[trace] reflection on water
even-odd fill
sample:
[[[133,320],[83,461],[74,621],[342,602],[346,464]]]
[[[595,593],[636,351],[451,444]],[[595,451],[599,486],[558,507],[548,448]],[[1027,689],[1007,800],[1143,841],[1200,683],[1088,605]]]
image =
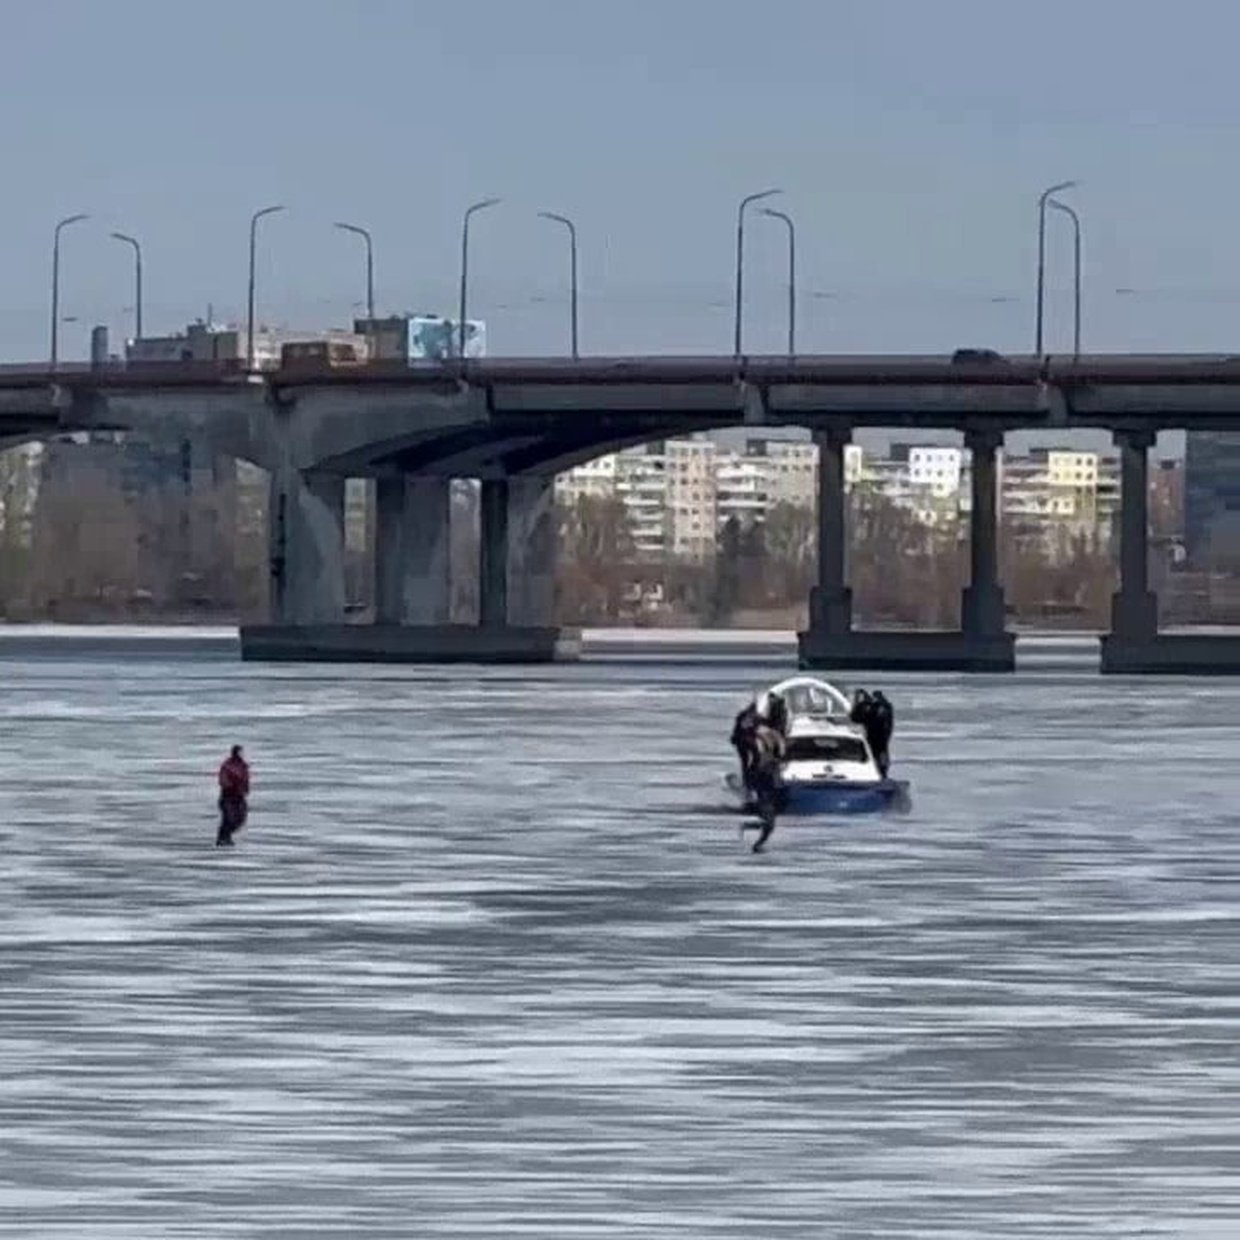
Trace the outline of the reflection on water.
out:
[[[954,1237],[1230,1237],[1240,1234],[1238,686],[1065,677],[872,679],[886,687],[898,711],[896,759],[916,790],[911,817],[780,826],[764,858],[747,853],[719,788],[728,725],[741,693],[770,675],[715,668],[575,667],[538,673],[264,670],[207,660],[169,663],[0,664],[0,837],[6,861],[0,933],[0,1235],[74,1237],[195,1236]],[[213,768],[234,738],[246,743],[257,780],[251,823],[230,855],[213,850]]]

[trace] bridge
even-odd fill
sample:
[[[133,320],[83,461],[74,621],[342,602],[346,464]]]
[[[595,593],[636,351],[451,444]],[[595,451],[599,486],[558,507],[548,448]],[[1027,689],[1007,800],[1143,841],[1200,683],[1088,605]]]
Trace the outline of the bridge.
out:
[[[505,358],[336,366],[307,362],[277,370],[250,371],[236,361],[0,367],[0,446],[72,432],[106,430],[201,441],[207,449],[251,461],[270,474],[271,622],[241,630],[246,658],[420,661],[536,661],[572,655],[573,639],[552,624],[555,539],[552,484],[556,473],[599,455],[644,442],[728,427],[800,426],[811,431],[819,448],[819,571],[799,652],[802,667],[1011,670],[1015,660],[998,569],[996,454],[1008,430],[1099,428],[1112,431],[1121,456],[1120,589],[1114,597],[1111,632],[1102,638],[1102,669],[1111,672],[1240,672],[1240,638],[1160,634],[1147,571],[1148,448],[1162,429],[1240,430],[1240,355],[1011,356],[963,353],[950,356]],[[846,563],[844,447],[863,426],[958,430],[972,454],[971,569],[959,631],[896,633],[854,629]],[[449,482],[458,476],[481,480],[480,623],[474,627],[448,624]],[[343,502],[347,477],[376,479],[376,618],[372,625],[344,623]]]

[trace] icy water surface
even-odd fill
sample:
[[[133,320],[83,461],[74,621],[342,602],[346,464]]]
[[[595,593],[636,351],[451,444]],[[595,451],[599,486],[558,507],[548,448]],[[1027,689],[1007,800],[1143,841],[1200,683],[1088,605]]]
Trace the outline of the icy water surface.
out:
[[[720,789],[729,721],[743,691],[771,674],[742,668],[584,665],[538,673],[246,668],[218,659],[0,663],[0,1235],[28,1237],[953,1237],[1240,1237],[1240,686],[1047,674],[1005,678],[880,678],[897,704],[896,764],[914,782],[915,812],[907,818],[780,826],[765,857],[748,854]],[[256,775],[251,823],[233,854],[213,850],[212,773],[233,738],[245,741]]]

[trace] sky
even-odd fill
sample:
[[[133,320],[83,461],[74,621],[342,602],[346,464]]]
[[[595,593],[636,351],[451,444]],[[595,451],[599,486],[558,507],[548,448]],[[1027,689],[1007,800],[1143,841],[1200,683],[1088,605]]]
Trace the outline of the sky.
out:
[[[217,320],[244,320],[249,213],[273,202],[290,209],[260,225],[258,300],[261,321],[302,328],[348,325],[365,296],[362,243],[331,226],[352,221],[374,232],[378,310],[455,313],[463,207],[484,195],[504,198],[474,220],[470,254],[470,315],[486,320],[491,355],[559,354],[568,348],[567,234],[536,215],[546,209],[572,216],[580,234],[583,353],[730,353],[736,204],[743,194],[773,186],[797,224],[799,352],[945,352],[963,346],[1031,350],[1038,192],[1070,177],[1084,235],[1083,339],[1086,350],[1230,351],[1240,345],[1240,140],[1240,94],[1234,87],[1240,7],[1220,0],[1042,0],[1038,4],[993,0],[475,0],[217,0],[206,6],[139,0],[44,0],[5,10],[0,79],[0,139],[7,163],[0,212],[0,350],[8,361],[47,356],[52,228],[58,217],[89,211],[92,219],[63,233],[61,356],[86,357],[90,325],[106,323],[116,338],[132,332],[132,252],[108,233],[132,232],[144,245],[146,334],[175,330],[212,309]],[[746,226],[746,351],[779,352],[786,342],[786,232],[757,213]],[[1047,348],[1071,347],[1071,233],[1065,217],[1050,218]]]

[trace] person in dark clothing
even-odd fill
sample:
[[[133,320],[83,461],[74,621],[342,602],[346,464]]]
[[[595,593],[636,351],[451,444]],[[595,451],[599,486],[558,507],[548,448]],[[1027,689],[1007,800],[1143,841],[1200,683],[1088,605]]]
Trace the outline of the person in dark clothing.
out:
[[[754,759],[754,736],[759,720],[756,704],[751,701],[736,716],[730,739],[731,745],[736,749],[741,769],[741,776],[744,787],[749,788]]]
[[[768,696],[766,712],[766,723],[786,739],[788,726],[788,709],[786,700],[779,694],[772,693]]]
[[[859,688],[854,693],[849,718],[853,722],[864,726],[872,704],[872,700],[869,693],[865,689]]]
[[[761,852],[774,829],[782,795],[781,765],[785,752],[784,736],[766,723],[760,723],[755,731],[754,744],[754,763],[750,781],[760,822],[760,834],[752,849],[753,853]],[[749,824],[743,824],[741,829],[742,837]]]
[[[229,756],[221,766],[218,773],[220,822],[215,846],[233,846],[233,834],[243,827],[248,816],[248,796],[250,788],[250,773],[240,745],[233,745]]]
[[[881,776],[886,780],[890,764],[890,743],[894,727],[894,709],[881,690],[875,692],[872,698],[870,714],[871,722],[867,730],[867,736]]]
[[[849,719],[861,726],[881,777],[885,780],[889,766],[889,747],[893,723],[893,711],[890,703],[880,690],[871,694],[862,688],[855,693]]]

